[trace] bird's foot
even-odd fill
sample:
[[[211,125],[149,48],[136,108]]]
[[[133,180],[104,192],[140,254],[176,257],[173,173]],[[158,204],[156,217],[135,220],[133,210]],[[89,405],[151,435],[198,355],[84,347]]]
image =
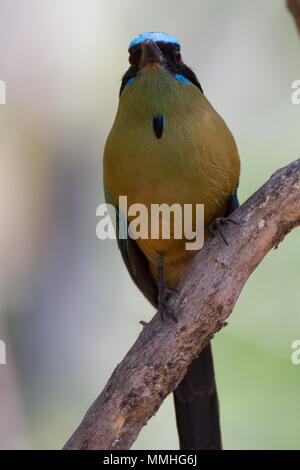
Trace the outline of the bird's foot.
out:
[[[209,228],[210,233],[212,237],[215,237],[217,233],[218,234],[219,234],[226,245],[230,245],[226,238],[223,231],[223,228],[226,224],[231,223],[236,224],[234,225],[239,225],[239,223],[232,219],[228,217],[227,218],[223,217],[221,217],[213,220],[210,225]]]
[[[175,315],[168,305],[168,302],[166,298],[159,300],[159,302],[158,311],[160,315],[162,321],[165,322],[165,315],[170,318],[176,323],[177,323],[177,319]]]
[[[179,292],[177,288],[166,286],[165,289],[165,293],[167,301],[171,296],[173,293],[177,293]]]
[[[169,301],[170,292],[175,290],[173,288],[169,288],[165,285],[164,280],[164,266],[162,261],[158,265],[158,279],[157,277],[158,285],[158,312],[160,315],[162,321],[165,321],[164,313],[175,322],[177,322],[177,318],[170,308],[168,304],[169,304],[168,299]]]

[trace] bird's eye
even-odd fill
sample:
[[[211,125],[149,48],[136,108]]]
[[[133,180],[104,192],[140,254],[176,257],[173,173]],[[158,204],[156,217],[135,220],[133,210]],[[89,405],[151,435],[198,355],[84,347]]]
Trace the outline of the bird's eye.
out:
[[[181,59],[181,53],[178,51],[177,50],[174,54],[174,62],[176,63],[180,63]]]

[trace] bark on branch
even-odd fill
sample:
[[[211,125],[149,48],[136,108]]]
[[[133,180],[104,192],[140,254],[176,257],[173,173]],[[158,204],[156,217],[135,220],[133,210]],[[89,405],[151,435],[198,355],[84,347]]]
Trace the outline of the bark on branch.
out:
[[[249,199],[231,216],[240,224],[226,227],[226,236],[231,245],[227,246],[218,238],[208,240],[189,266],[179,286],[179,291],[171,299],[172,310],[177,312],[178,324],[171,322],[162,323],[157,314],[143,329],[135,343],[113,373],[104,390],[88,410],[81,424],[66,444],[64,449],[129,449],[137,437],[141,429],[156,412],[167,395],[174,390],[185,374],[188,366],[192,360],[203,348],[209,339],[226,324],[225,321],[232,311],[234,306],[247,279],[269,251],[278,245],[293,228],[300,224],[300,159],[279,170]]]

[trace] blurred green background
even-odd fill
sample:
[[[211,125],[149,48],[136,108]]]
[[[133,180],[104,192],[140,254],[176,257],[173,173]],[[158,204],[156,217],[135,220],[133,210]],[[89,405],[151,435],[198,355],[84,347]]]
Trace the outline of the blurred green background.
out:
[[[184,61],[194,68],[207,96],[229,125],[236,139],[241,156],[242,172],[239,194],[242,203],[278,168],[298,158],[300,150],[300,107],[291,103],[291,83],[300,77],[300,43],[294,23],[282,0],[189,0],[180,3],[172,1],[30,0],[0,0],[0,77],[7,85],[7,104],[0,106],[0,264],[0,338],[7,344],[7,365],[0,365],[0,449],[34,449],[61,448],[140,331],[139,319],[149,320],[154,312],[130,280],[114,242],[96,240],[96,208],[103,200],[102,175],[102,155],[104,144],[116,111],[121,76],[127,67],[129,41],[139,33],[151,30],[168,32],[181,39]],[[300,232],[298,228],[274,251],[269,254],[247,283],[226,328],[217,335],[213,343],[217,381],[220,400],[224,447],[228,449],[300,449],[300,367],[291,363],[291,343],[300,337],[300,274],[299,251]],[[135,449],[178,449],[172,399],[171,395],[144,429],[134,445]]]

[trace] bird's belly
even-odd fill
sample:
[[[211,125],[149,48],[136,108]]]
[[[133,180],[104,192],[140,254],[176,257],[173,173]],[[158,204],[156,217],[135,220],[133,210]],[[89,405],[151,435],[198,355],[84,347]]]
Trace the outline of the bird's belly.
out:
[[[148,234],[147,238],[137,238],[136,242],[149,261],[151,271],[156,278],[157,262],[163,258],[165,270],[165,278],[171,287],[177,284],[196,251],[186,249],[186,242],[191,242],[184,235],[184,226],[182,226],[182,239],[177,239],[174,235],[174,220],[171,216],[170,225],[170,237],[165,239],[162,235],[162,219],[159,220],[159,238],[152,238],[151,227],[157,223],[157,216],[153,219],[151,211],[153,206],[166,204],[170,207],[175,204],[180,206],[183,215],[185,205],[192,205],[192,219],[191,228],[194,232],[196,228],[196,204],[204,204],[204,224],[205,236],[207,236],[209,222],[215,217],[223,216],[231,190],[227,183],[226,172],[223,183],[219,177],[217,185],[213,174],[208,169],[195,165],[193,173],[190,169],[191,167],[187,156],[184,165],[179,165],[176,156],[173,152],[174,164],[166,171],[158,171],[154,168],[159,166],[160,155],[156,154],[151,163],[147,166],[147,160],[143,166],[138,162],[134,162],[134,155],[130,165],[114,167],[113,177],[115,184],[109,187],[117,189],[113,194],[114,199],[118,205],[119,196],[126,196],[128,220],[130,224],[139,215],[142,223]],[[146,209],[146,213],[141,215],[137,212],[133,214],[130,210],[136,204],[142,204]],[[109,184],[110,174],[107,170],[106,177]]]
[[[108,139],[104,155],[104,171],[106,184],[116,205],[118,205],[119,196],[127,196],[128,208],[135,204],[144,204],[149,214],[143,217],[149,223],[148,234],[151,235],[151,205],[156,204],[178,204],[182,207],[186,204],[192,204],[194,211],[196,204],[204,204],[204,226],[206,235],[209,223],[213,218],[224,215],[228,200],[237,186],[239,177],[239,159],[234,139],[224,122],[211,107],[204,97],[197,91],[194,98],[189,101],[188,109],[161,109],[165,117],[165,126],[161,139],[157,139],[151,125],[151,120],[156,111],[151,113],[146,110],[140,113],[140,108],[136,108],[136,112],[127,113],[121,109]],[[151,271],[155,276],[157,263],[163,256],[165,269],[165,277],[171,286],[177,283],[195,253],[186,249],[186,238],[176,239],[173,235],[171,222],[170,239],[165,239],[161,235],[156,239],[150,236],[136,239],[137,243],[149,261]],[[129,214],[128,219],[130,223],[135,217]],[[189,88],[191,93],[194,88]]]
[[[198,228],[204,231],[204,237],[208,236],[208,225],[212,218],[223,215],[227,201],[222,204],[216,203],[218,197],[211,198],[207,196],[206,185],[201,183],[200,175],[191,178],[182,174],[163,182],[152,180],[138,187],[128,189],[128,208],[137,203],[142,204],[147,209],[144,215],[138,214],[141,222],[146,229],[147,238],[139,238],[135,241],[148,259],[152,274],[156,277],[158,262],[163,260],[164,265],[165,279],[170,287],[175,287],[182,276],[187,266],[198,250],[191,250],[186,248],[186,243],[193,241],[184,234],[190,237],[191,231],[195,232],[196,228],[202,220],[200,213],[201,209],[199,206],[196,214],[196,206],[204,204],[204,224]],[[175,204],[176,220],[173,211],[166,211],[163,216],[157,212],[157,206],[163,204],[172,209]],[[187,209],[191,217],[186,224],[184,217],[184,213]],[[129,214],[128,219],[130,224],[134,220],[135,216]],[[151,229],[157,234],[158,227],[158,237],[154,239]],[[190,205],[188,210],[185,205]]]

